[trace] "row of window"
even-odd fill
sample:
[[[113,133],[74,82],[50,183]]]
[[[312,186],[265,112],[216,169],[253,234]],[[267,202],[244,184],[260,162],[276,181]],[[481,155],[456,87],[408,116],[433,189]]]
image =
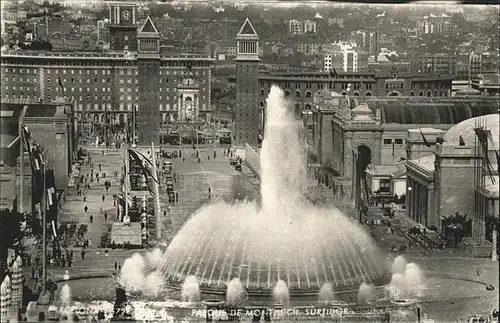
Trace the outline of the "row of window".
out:
[[[383,144],[386,145],[392,145],[394,143],[396,145],[403,145],[404,141],[404,140],[400,138],[394,139],[387,138],[383,139]]]
[[[57,75],[62,71],[63,76],[67,74],[76,75],[74,74],[80,75],[84,74],[88,75],[92,74],[96,75],[100,74],[104,75],[111,75],[111,70],[101,70],[101,74],[96,68],[91,74],[91,70],[87,69],[85,74],[82,69],[76,70],[72,69],[70,70],[64,69],[60,70],[56,69],[55,71]],[[138,75],[138,69],[136,68],[134,69],[129,69],[125,70],[120,68],[119,73],[121,75]],[[40,70],[37,68],[18,68],[20,73],[33,74],[37,74]],[[192,73],[197,76],[200,75],[207,75],[207,70],[200,71],[194,70]],[[183,70],[178,71],[173,69],[172,75],[184,75],[185,71]],[[170,75],[171,71],[168,70],[164,71],[160,70],[159,73],[161,75]],[[47,74],[51,74],[52,69],[47,68],[45,70]],[[5,73],[9,73],[9,68],[5,66]],[[17,69],[12,67],[12,72],[16,73]]]
[[[356,89],[362,89],[363,85],[364,85],[366,89],[372,89],[372,84],[370,83],[354,83],[352,86]],[[328,82],[328,85],[329,89],[336,89],[337,84],[333,82]],[[345,82],[340,84],[341,88],[341,89],[345,89],[349,88],[350,84],[351,83],[345,83]],[[316,86],[317,89],[324,89],[325,84],[326,82],[324,83],[317,83]],[[283,83],[283,88],[288,89],[292,88],[291,87],[291,83]],[[307,89],[312,89],[313,85],[312,83],[305,83],[306,90]],[[301,83],[295,83],[295,89],[299,89],[301,87]],[[267,82],[267,87],[269,88],[271,87],[273,83],[271,82]],[[265,84],[261,82],[260,84],[262,88]]]
[[[117,67],[130,67],[135,65],[135,62],[127,61],[122,62],[118,61],[111,62],[97,61],[87,61],[83,60],[81,61],[76,58],[72,60],[60,60],[54,61],[47,59],[43,61],[43,65],[68,66],[68,67],[77,66],[87,66],[91,67],[93,66],[106,67],[110,67],[110,65]],[[212,62],[186,61],[178,62],[172,61],[167,62],[160,62],[160,67],[210,67]],[[10,64],[23,65],[28,63],[25,59],[15,60],[4,58],[2,62],[4,64]],[[15,73],[15,67],[14,70]]]

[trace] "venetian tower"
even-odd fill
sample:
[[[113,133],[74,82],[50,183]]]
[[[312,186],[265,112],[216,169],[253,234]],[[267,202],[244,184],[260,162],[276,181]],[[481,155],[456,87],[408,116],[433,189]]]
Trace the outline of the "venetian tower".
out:
[[[248,144],[254,147],[258,145],[259,131],[261,127],[259,104],[259,78],[258,74],[260,58],[259,57],[259,36],[248,18],[247,18],[236,36],[237,45],[236,68],[236,93],[235,116],[235,141],[236,145],[241,146]]]

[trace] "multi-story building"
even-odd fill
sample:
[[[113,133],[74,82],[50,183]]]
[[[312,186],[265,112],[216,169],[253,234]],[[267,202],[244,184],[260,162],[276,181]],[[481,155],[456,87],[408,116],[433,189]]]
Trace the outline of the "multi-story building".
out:
[[[288,27],[289,33],[296,35],[300,34],[315,33],[317,32],[317,22],[313,20],[290,20],[288,23]]]
[[[97,20],[97,38],[98,40],[102,40],[108,37],[109,35],[109,31],[108,24],[109,20],[107,19]]]
[[[323,48],[323,70],[328,72],[334,69],[346,72],[358,72],[360,69],[360,67],[368,67],[368,56],[366,52],[359,51],[358,49],[349,44],[340,44],[334,44],[331,46],[327,46]]]
[[[454,33],[456,28],[452,22],[452,17],[447,15],[445,13],[437,16],[433,14],[428,15],[417,21],[417,36],[422,37],[433,35],[437,35],[452,36]]]
[[[85,119],[103,123],[108,118],[111,123],[124,125],[136,105],[140,114],[143,107],[150,106],[152,102],[139,94],[139,81],[141,70],[139,62],[144,56],[153,58],[158,66],[155,73],[148,73],[148,79],[154,80],[157,97],[154,103],[159,112],[158,123],[178,120],[189,96],[196,104],[193,110],[208,120],[208,112],[210,108],[210,87],[212,58],[201,54],[171,53],[157,53],[154,47],[157,43],[153,34],[153,39],[143,38],[145,49],[139,53],[133,49],[137,49],[138,26],[134,24],[135,9],[133,5],[117,3],[109,6],[112,14],[110,30],[113,41],[112,50],[107,52],[55,52],[33,51],[11,51],[3,52],[1,57],[2,99],[25,98],[49,103],[59,96],[65,96],[67,100],[74,103],[76,116],[80,120]],[[193,95],[186,95],[183,91],[185,77],[187,72],[192,73],[194,81],[197,85],[195,101]],[[153,23],[143,26],[144,33],[154,33]],[[64,87],[64,92],[59,83],[59,79]]]
[[[456,56],[446,55],[448,54],[428,54],[418,57],[417,62],[416,70],[422,73],[434,73],[442,75],[456,75]]]
[[[380,34],[377,32],[363,32],[362,35],[363,46],[365,51],[366,51],[371,55],[377,55],[380,51]]]

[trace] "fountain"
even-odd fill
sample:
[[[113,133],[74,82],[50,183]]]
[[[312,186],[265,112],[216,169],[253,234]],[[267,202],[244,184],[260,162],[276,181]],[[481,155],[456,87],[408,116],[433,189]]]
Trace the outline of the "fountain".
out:
[[[261,169],[261,203],[246,200],[227,203],[221,200],[205,206],[188,220],[169,245],[157,269],[165,279],[167,287],[179,288],[188,276],[197,276],[201,293],[212,295],[224,294],[233,278],[238,278],[249,297],[272,297],[275,282],[282,281],[291,296],[317,297],[320,287],[329,282],[335,291],[356,290],[361,283],[386,284],[391,277],[387,274],[385,260],[372,242],[368,234],[351,219],[345,216],[337,209],[318,208],[306,200],[303,195],[307,182],[303,141],[299,136],[299,126],[293,115],[292,109],[279,88],[272,87],[268,101],[265,137],[260,155]]]
[[[392,268],[393,275],[392,275],[390,283],[387,287],[387,293],[390,299],[397,301],[401,301],[405,298],[419,296],[420,291],[423,286],[423,277],[420,268],[415,263],[408,263],[403,256],[398,256],[394,261]]]
[[[182,301],[187,302],[195,302],[200,300],[200,293],[198,280],[196,276],[187,276],[182,286],[181,293]]]
[[[242,284],[239,278],[233,278],[229,283],[227,288],[226,299],[226,303],[230,305],[236,305],[240,304],[243,300],[244,293],[244,289]]]
[[[286,284],[283,280],[279,280],[273,290],[273,297],[274,301],[281,303],[285,305],[289,303],[289,290]]]
[[[375,293],[374,286],[375,285],[371,284],[362,283],[359,288],[358,295],[358,303],[361,304],[369,304],[373,302],[374,300]]]
[[[324,283],[319,292],[319,299],[318,299],[320,303],[324,303],[327,304],[334,300],[334,295],[333,288],[331,283],[325,282],[327,283]]]
[[[59,297],[60,297],[60,301],[63,307],[68,307],[71,303],[71,292],[70,288],[68,284],[65,284],[61,289]]]
[[[139,292],[143,290],[145,280],[144,275],[144,271],[146,267],[145,261],[141,255],[135,252],[130,258],[126,259],[121,270],[120,277],[120,282],[128,292]]]

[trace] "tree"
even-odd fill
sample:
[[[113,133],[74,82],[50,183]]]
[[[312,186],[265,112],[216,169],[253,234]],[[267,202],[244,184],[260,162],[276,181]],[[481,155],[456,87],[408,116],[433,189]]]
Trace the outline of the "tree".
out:
[[[446,215],[442,217],[442,225],[445,237],[451,238],[456,248],[464,236],[469,236],[471,232],[471,219],[468,219],[468,215],[463,213],[456,212],[456,213],[450,215]]]

